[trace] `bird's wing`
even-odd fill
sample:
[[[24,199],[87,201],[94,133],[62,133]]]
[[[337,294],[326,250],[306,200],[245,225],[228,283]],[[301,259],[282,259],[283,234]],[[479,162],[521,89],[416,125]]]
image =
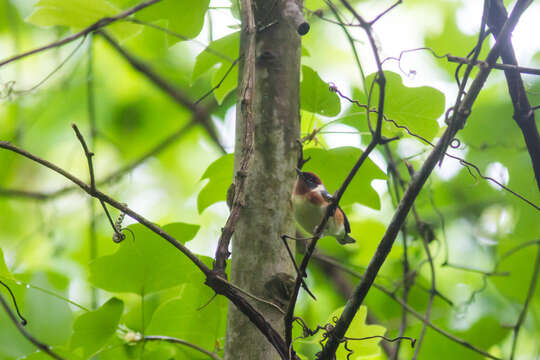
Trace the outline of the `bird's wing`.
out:
[[[342,215],[343,213],[345,231],[347,234],[351,232],[350,225],[350,224],[347,217],[345,213],[339,205],[338,205],[337,209],[341,210]],[[329,193],[326,189],[322,189],[321,192],[322,197],[326,200],[330,202],[334,200],[334,199],[333,195]],[[331,214],[332,217],[335,214]]]
[[[326,201],[330,202],[334,199],[333,195],[329,193],[326,189],[322,188],[320,192],[323,197]]]
[[[338,205],[338,207],[341,211],[343,215],[344,223],[345,233],[347,234],[351,232],[350,224],[346,215],[344,211]]]

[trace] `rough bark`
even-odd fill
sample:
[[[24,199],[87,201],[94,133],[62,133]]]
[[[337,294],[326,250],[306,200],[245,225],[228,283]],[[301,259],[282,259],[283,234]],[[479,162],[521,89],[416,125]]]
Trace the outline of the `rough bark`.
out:
[[[284,304],[288,286],[293,282],[294,269],[280,238],[284,234],[295,234],[295,225],[292,214],[291,193],[296,175],[295,169],[297,150],[296,140],[299,136],[299,94],[300,38],[295,28],[282,18],[286,0],[271,1],[258,0],[254,2],[255,19],[258,29],[256,36],[256,58],[254,102],[255,139],[253,160],[247,175],[245,203],[237,222],[232,244],[231,281],[256,296],[280,305]],[[246,316],[238,312],[234,306],[229,306],[225,355],[225,360],[280,359],[278,353],[251,323]],[[252,304],[259,310],[278,332],[283,333],[283,314],[269,305],[253,300]],[[237,116],[235,154],[235,171],[238,165],[243,143],[244,127],[240,102],[237,106]],[[244,48],[246,36],[242,33],[240,50]],[[243,61],[239,73],[243,73]]]

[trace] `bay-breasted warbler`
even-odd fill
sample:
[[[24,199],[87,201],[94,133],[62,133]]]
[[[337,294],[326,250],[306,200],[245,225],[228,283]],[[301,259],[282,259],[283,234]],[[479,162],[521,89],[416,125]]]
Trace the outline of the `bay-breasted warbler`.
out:
[[[303,172],[297,168],[298,177],[293,192],[293,199],[294,211],[296,219],[303,229],[312,235],[316,228],[321,222],[324,216],[326,209],[333,199],[332,195],[328,192],[320,179],[317,175],[311,172]],[[354,243],[356,240],[349,236],[351,230],[349,222],[343,210],[338,206],[328,220],[326,227],[323,232],[323,235],[333,236],[340,244]]]

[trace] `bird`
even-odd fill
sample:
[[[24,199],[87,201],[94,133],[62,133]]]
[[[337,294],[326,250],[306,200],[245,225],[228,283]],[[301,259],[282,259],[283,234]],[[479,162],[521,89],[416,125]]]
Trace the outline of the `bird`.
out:
[[[316,228],[321,222],[326,212],[327,207],[331,204],[333,197],[326,189],[321,180],[314,172],[303,172],[297,168],[298,177],[293,190],[293,200],[294,212],[296,220],[304,230],[313,235]],[[333,236],[340,244],[347,244],[357,242],[349,235],[351,231],[349,222],[341,207],[337,206],[334,212],[330,217],[324,230],[323,235]]]

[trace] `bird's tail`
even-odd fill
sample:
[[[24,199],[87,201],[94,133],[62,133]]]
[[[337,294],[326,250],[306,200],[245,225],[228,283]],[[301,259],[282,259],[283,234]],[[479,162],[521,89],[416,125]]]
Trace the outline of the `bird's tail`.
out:
[[[350,243],[355,243],[356,241],[355,239],[350,236],[348,235],[350,234],[345,233],[343,236],[339,237],[336,238],[340,244],[344,245]]]

